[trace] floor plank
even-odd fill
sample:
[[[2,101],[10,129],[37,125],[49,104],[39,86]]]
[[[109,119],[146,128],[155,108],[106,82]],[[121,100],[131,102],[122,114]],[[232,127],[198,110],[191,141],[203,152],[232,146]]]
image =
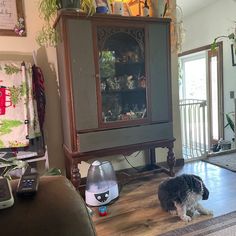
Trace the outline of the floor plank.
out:
[[[108,216],[102,217],[98,216],[98,208],[94,207],[93,209],[95,213],[93,218],[98,236],[125,235],[146,236],[160,235],[165,232],[185,226],[187,223],[180,221],[178,217],[172,216],[162,210],[157,197],[157,188],[160,182],[168,176],[162,173],[139,178],[138,180],[134,180],[123,186],[120,192],[120,196],[118,200],[112,204],[108,206]],[[200,161],[192,163],[188,163],[182,168],[177,171],[177,175],[184,173],[190,173],[199,175],[204,181],[210,192],[209,200],[200,202],[206,207],[214,212],[214,217],[228,213],[236,210],[236,187],[235,183],[236,179],[236,173],[227,170],[211,164]],[[212,217],[208,216],[201,216],[193,219],[192,224]]]

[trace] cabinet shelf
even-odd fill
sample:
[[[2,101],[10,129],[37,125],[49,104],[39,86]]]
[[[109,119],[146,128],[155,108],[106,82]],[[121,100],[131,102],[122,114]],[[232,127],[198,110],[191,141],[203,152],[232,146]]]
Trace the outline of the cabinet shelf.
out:
[[[120,62],[116,62],[115,65],[116,76],[129,75],[136,75],[137,77],[145,74],[145,63],[143,62],[126,62],[128,63]]]
[[[118,66],[140,66],[145,65],[145,62],[144,61],[134,62],[126,61],[128,62],[115,62],[115,65]]]
[[[139,88],[129,89],[125,89],[115,90],[111,89],[104,91],[102,91],[103,96],[113,94],[119,94],[134,93],[144,93],[146,92],[146,88],[138,87]]]

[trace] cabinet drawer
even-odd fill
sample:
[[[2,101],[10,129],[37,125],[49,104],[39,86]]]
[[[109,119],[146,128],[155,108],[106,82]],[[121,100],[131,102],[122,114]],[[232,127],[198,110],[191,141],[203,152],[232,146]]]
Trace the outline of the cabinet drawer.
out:
[[[173,133],[172,131],[173,127],[172,123],[166,123],[164,124],[156,124],[141,126],[127,128],[107,130],[102,131],[79,134],[78,135],[80,149],[79,152],[86,152],[116,147],[136,144],[141,143],[152,142],[158,140],[173,139]]]

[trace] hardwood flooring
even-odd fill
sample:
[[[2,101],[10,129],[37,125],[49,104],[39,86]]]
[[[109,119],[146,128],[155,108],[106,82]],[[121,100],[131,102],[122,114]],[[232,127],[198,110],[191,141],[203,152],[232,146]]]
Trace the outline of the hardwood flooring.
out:
[[[189,223],[181,222],[178,217],[169,215],[160,208],[159,202],[156,194],[158,185],[167,175],[163,173],[156,174],[152,174],[142,177],[127,183],[122,186],[119,199],[108,207],[108,215],[104,217],[98,216],[98,208],[94,207],[93,209],[95,213],[92,218],[94,222],[98,236],[149,236],[160,235],[165,232],[191,224],[211,218],[213,216],[200,216],[195,218]],[[176,170],[176,174],[178,175],[182,173],[190,173],[198,175],[203,179],[210,192],[209,200],[200,202],[207,208],[211,209],[214,213],[213,217],[225,214],[236,210],[236,173],[230,171],[208,163],[197,161],[199,162],[186,163],[183,168]]]

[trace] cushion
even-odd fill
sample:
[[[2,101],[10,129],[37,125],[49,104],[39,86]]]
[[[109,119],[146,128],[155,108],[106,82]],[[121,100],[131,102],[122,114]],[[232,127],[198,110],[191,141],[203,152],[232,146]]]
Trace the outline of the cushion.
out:
[[[15,203],[11,208],[0,210],[0,221],[1,235],[9,235],[40,236],[75,236],[73,235],[79,236],[96,235],[94,227],[84,201],[80,195],[75,189],[69,180],[62,176],[52,176],[48,177],[41,177],[40,179],[38,191],[35,197],[28,199],[24,199],[16,197],[16,188],[18,180],[11,181]]]

